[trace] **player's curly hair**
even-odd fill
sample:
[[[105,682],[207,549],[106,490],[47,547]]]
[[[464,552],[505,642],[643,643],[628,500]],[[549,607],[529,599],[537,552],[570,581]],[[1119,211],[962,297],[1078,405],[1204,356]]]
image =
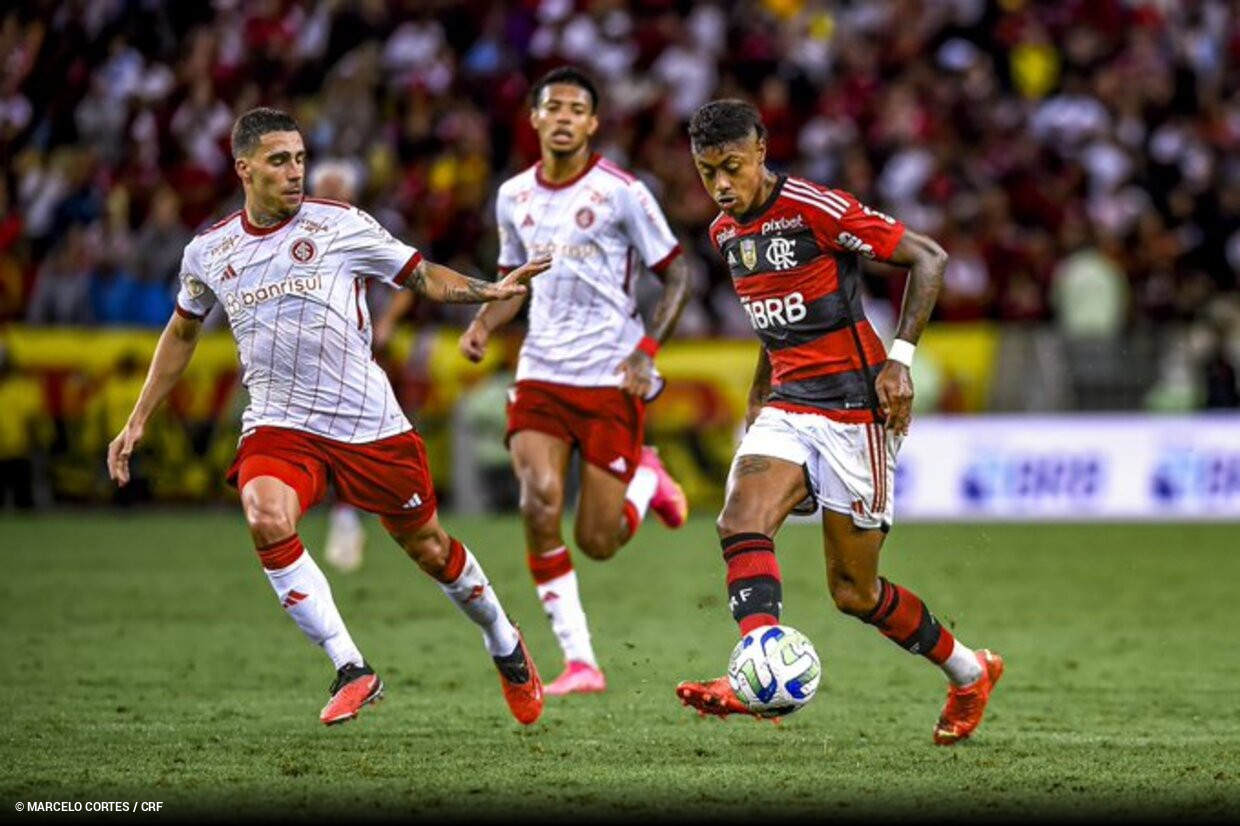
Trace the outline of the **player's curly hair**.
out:
[[[692,116],[688,128],[692,151],[696,153],[745,139],[752,134],[759,140],[766,138],[767,131],[760,114],[753,105],[739,99],[723,99],[709,102],[697,109]]]
[[[585,72],[573,66],[561,66],[546,73],[535,83],[530,92],[531,107],[537,107],[541,92],[546,86],[557,84],[575,85],[587,91],[591,100],[591,112],[597,112],[599,97],[596,86]]]
[[[235,121],[231,134],[231,149],[234,159],[249,155],[258,147],[264,134],[281,131],[301,131],[295,119],[283,111],[267,107],[259,107],[246,112]]]

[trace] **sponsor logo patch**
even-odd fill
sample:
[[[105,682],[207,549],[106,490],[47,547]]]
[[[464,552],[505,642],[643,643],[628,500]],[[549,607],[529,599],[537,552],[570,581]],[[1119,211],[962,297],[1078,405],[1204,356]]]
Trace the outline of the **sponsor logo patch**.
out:
[[[790,230],[803,229],[805,226],[804,216],[799,213],[793,217],[774,219],[763,223],[760,230],[762,235]]]

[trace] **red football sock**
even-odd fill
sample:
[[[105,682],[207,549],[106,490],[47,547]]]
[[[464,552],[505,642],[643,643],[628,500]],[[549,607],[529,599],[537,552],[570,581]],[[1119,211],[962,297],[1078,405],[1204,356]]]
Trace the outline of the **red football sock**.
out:
[[[912,653],[922,655],[939,666],[946,661],[952,651],[955,639],[951,632],[942,626],[916,594],[880,576],[880,594],[877,606],[863,621],[873,625],[885,636]]]
[[[781,577],[772,539],[760,533],[743,533],[722,540],[723,555],[727,566],[727,584],[731,610],[742,635],[761,626],[778,624],[781,609],[782,589]]]

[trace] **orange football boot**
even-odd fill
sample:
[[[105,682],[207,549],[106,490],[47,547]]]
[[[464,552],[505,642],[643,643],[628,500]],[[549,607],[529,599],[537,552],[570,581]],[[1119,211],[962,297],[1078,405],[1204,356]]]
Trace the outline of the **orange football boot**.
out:
[[[677,695],[685,706],[696,709],[701,716],[712,715],[726,717],[731,714],[740,714],[748,716],[757,716],[735,696],[727,677],[722,677],[704,682],[683,681],[676,688]]]
[[[966,686],[949,685],[947,700],[933,733],[934,742],[939,745],[949,746],[968,738],[981,722],[991,693],[1003,674],[1004,662],[1001,656],[986,649],[976,651],[979,664],[983,667],[983,674],[977,681]]]
[[[518,629],[518,649],[523,657],[515,663],[508,660],[514,655],[504,658],[494,658],[498,670],[505,699],[514,718],[523,725],[530,725],[538,719],[543,709],[543,687],[532,657],[528,653],[523,637]]]

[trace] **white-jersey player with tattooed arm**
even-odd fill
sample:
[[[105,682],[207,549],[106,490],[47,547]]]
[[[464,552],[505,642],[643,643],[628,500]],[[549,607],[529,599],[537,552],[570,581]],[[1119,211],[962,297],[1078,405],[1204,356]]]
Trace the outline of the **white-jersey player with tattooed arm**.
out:
[[[596,87],[582,72],[566,66],[543,76],[532,88],[530,122],[540,137],[541,161],[503,183],[497,196],[501,275],[538,256],[552,255],[556,262],[531,288],[529,322],[509,403],[508,444],[519,483],[528,565],[566,661],[566,670],[546,688],[549,695],[604,691],[605,680],[594,654],[570,554],[561,532],[566,472],[574,448],[580,453],[581,487],[575,522],[575,543],[591,559],[608,559],[632,537],[649,508],[671,528],[683,524],[688,510],[684,494],[663,468],[653,448],[643,447],[645,407],[663,385],[653,365],[658,346],[671,335],[688,295],[688,271],[676,239],[648,188],[634,176],[591,151],[590,140],[598,128]],[[482,358],[490,333],[516,316],[525,296],[484,307],[459,340],[463,354],[474,360]],[[633,288],[642,264],[660,276],[665,287],[646,331],[637,309]]]
[[[174,387],[192,358],[205,316],[215,303],[223,302],[238,349],[249,404],[244,413],[242,440],[227,479],[237,487],[254,545],[278,600],[311,642],[323,648],[338,672],[319,720],[329,725],[355,718],[361,707],[379,698],[384,685],[360,653],[337,610],[326,578],[303,546],[296,529],[301,516],[333,486],[338,499],[378,515],[393,538],[479,628],[498,671],[506,701],[516,720],[529,725],[542,713],[542,687],[533,662],[473,554],[440,526],[424,445],[398,405],[386,376],[371,356],[371,325],[365,299],[365,280],[378,279],[440,302],[478,303],[522,296],[530,279],[549,267],[548,259],[534,260],[492,285],[424,260],[417,250],[395,239],[368,215],[346,203],[304,198],[305,148],[298,125],[284,112],[260,107],[239,117],[232,131],[232,152],[245,195],[245,207],[197,236],[185,249],[176,309],[158,343],[144,387],[126,426],[108,447],[109,474],[121,486],[129,481],[129,460],[153,412]]]

